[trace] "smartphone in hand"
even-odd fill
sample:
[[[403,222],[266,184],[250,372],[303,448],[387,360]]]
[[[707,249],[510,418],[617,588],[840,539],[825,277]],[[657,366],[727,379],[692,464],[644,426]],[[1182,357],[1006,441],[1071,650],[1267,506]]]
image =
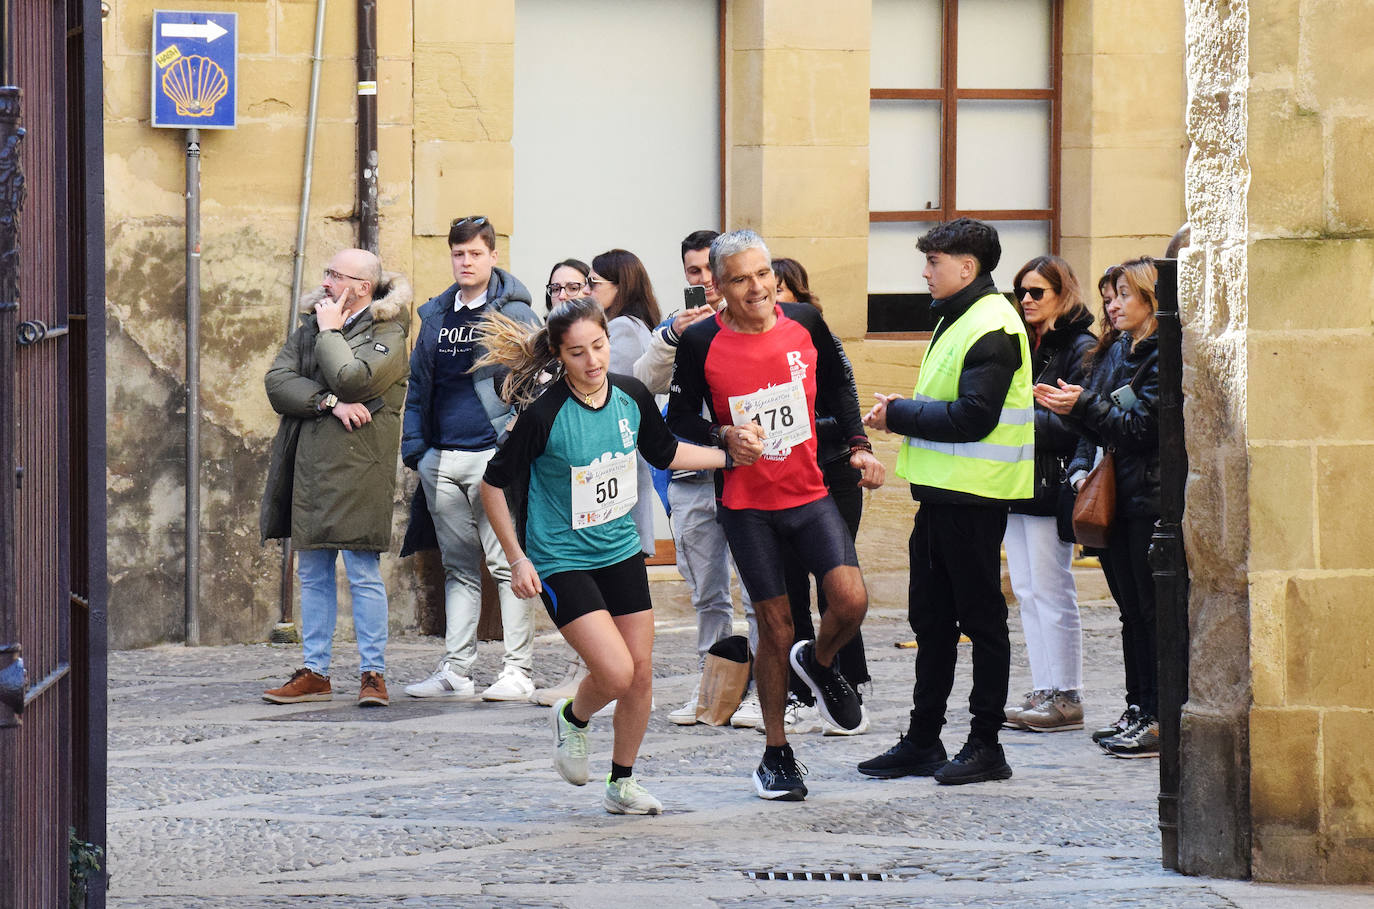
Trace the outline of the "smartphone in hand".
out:
[[[684,304],[687,309],[692,309],[707,305],[705,286],[697,285],[689,286],[684,289]]]

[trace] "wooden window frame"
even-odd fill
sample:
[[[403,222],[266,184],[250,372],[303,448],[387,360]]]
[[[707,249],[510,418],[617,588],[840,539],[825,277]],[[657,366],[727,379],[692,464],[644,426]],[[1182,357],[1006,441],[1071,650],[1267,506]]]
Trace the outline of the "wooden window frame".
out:
[[[1063,0],[1051,0],[1050,47],[1051,85],[1048,89],[961,89],[957,87],[958,39],[958,0],[943,0],[940,87],[929,89],[870,88],[870,100],[920,100],[941,102],[940,190],[938,207],[921,210],[897,211],[869,211],[869,223],[901,223],[940,222],[966,217],[989,221],[1049,221],[1050,253],[1058,255],[1060,246],[1060,165],[1061,161]],[[1051,110],[1049,164],[1049,207],[1045,209],[961,209],[956,204],[958,102],[963,100],[1038,100],[1048,102]],[[864,338],[877,340],[928,337],[930,332],[867,332]]]

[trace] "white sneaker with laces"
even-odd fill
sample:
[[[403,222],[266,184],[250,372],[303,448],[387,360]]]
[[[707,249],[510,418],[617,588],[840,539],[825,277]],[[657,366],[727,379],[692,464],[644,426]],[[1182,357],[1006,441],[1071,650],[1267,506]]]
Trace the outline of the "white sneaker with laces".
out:
[[[763,720],[761,708],[756,689],[751,688],[745,695],[736,711],[731,715],[731,725],[736,728],[754,728],[762,724]]]
[[[861,722],[855,729],[847,730],[823,720],[816,714],[823,727],[823,734],[827,736],[852,736],[865,734],[870,728],[870,718],[865,706],[860,705]]]
[[[611,781],[608,774],[603,805],[608,812],[614,814],[641,815],[660,815],[663,810],[661,803],[653,796],[632,776]]]
[[[563,699],[554,704],[549,718],[555,739],[554,765],[559,774],[568,782],[577,786],[585,785],[588,780],[588,751],[587,730],[574,725],[564,717],[564,707],[572,699]]]
[[[482,692],[483,701],[526,701],[534,691],[533,682],[529,674],[520,668],[508,665],[502,669],[496,681]]]
[[[419,698],[457,698],[472,697],[476,689],[473,680],[452,670],[448,662],[441,662],[437,670],[429,677],[422,681],[405,686],[404,691],[408,696]]]
[[[784,710],[784,732],[789,735],[796,734],[804,734],[822,731],[824,723],[817,708],[813,705],[806,705],[793,697],[789,697]],[[766,733],[765,723],[761,720],[754,728],[761,733]]]
[[[697,724],[697,712],[700,690],[699,680],[688,701],[682,706],[670,712],[667,717],[672,724],[683,726],[688,726]]]

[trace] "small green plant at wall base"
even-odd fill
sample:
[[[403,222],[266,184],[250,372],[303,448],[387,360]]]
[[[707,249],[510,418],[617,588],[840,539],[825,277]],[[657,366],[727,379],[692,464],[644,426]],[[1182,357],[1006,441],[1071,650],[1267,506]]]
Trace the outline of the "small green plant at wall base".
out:
[[[73,909],[80,909],[85,905],[88,882],[100,872],[104,849],[99,846],[82,840],[78,837],[74,827],[69,827],[69,906]]]

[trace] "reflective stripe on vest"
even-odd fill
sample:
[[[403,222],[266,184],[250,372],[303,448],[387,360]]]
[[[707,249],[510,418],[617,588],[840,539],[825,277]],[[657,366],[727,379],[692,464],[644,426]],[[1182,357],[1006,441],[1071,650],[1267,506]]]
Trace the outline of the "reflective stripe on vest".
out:
[[[1034,471],[1034,407],[1031,392],[1031,361],[1025,329],[1013,307],[999,294],[989,294],[974,302],[927,350],[912,400],[930,403],[951,403],[958,398],[958,383],[968,349],[990,331],[1002,330],[1018,339],[1022,363],[1014,374],[995,427],[985,438],[969,442],[938,442],[907,436],[899,453],[897,474],[918,485],[963,492],[985,498],[1009,500],[1026,499],[1033,495]]]

